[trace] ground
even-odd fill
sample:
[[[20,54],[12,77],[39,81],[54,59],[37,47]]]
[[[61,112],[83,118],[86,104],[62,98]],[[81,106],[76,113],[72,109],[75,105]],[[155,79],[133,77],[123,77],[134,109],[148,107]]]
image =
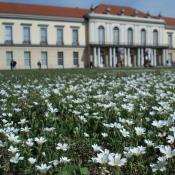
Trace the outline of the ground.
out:
[[[58,175],[123,175],[146,175],[150,174],[161,175],[175,175],[175,169],[175,69],[171,68],[167,68],[145,69],[142,68],[138,69],[75,69],[53,70],[26,70],[0,71],[0,163],[0,174],[23,175],[35,175],[39,174]]]

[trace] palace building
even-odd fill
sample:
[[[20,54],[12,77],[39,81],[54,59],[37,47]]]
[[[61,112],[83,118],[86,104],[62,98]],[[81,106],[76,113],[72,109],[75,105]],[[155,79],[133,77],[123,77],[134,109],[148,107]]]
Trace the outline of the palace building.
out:
[[[10,3],[0,2],[0,69],[10,69],[12,61],[17,62],[15,69],[36,69],[40,63],[41,68],[82,68],[91,66],[98,67],[142,67],[147,65],[156,66],[171,66],[175,65],[175,18],[165,17],[160,14],[158,16],[154,16],[129,7],[101,4],[95,7],[89,9],[52,6],[15,3]]]

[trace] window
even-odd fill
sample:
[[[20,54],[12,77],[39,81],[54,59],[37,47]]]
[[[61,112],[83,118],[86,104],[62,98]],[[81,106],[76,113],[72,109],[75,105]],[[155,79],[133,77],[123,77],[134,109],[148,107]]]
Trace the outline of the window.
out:
[[[12,26],[5,26],[5,43],[10,44],[14,41],[11,40],[13,40],[12,37]]]
[[[63,56],[63,52],[58,52],[58,65],[63,65],[64,63]]]
[[[41,44],[47,44],[47,28],[45,27],[41,27],[40,30],[41,38],[41,42],[40,40]]]
[[[146,33],[145,29],[142,29],[141,32],[141,45],[146,45]]]
[[[119,42],[119,31],[118,27],[115,27],[113,31],[113,38],[114,44],[118,44]]]
[[[168,45],[171,49],[173,46],[173,34],[172,33],[168,33]]]
[[[25,53],[24,51],[24,65],[27,67],[31,67],[31,56],[30,52],[26,51]]]
[[[57,44],[59,45],[63,45],[64,44],[63,41],[63,28],[58,28],[57,31]]]
[[[153,45],[156,46],[158,45],[158,32],[159,31],[155,30],[153,32]]]
[[[30,27],[28,26],[24,26],[23,29],[23,43],[26,44],[30,44]]]
[[[77,66],[79,65],[79,53],[77,52],[73,52],[73,64]]]
[[[6,54],[6,65],[10,67],[11,63],[11,62],[13,59],[13,52],[9,51],[7,51]]]
[[[47,59],[47,52],[42,52],[41,55],[41,64],[43,67],[47,67],[48,62]]]
[[[79,44],[78,39],[78,29],[74,29],[72,30],[73,38],[73,43],[71,44],[75,45],[78,45]]]
[[[99,39],[99,44],[104,44],[105,42],[105,30],[103,26],[100,26],[98,29],[98,33],[99,37],[98,35]]]
[[[130,27],[128,30],[128,44],[131,45],[133,44],[133,31]]]

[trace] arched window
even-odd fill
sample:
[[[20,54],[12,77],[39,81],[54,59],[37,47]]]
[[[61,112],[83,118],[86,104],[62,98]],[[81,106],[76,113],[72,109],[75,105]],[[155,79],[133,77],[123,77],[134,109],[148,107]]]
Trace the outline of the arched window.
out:
[[[158,32],[159,31],[155,30],[153,32],[153,45],[156,46],[158,45]]]
[[[146,33],[145,29],[142,29],[141,32],[141,45],[146,45]]]
[[[131,45],[133,44],[133,30],[134,29],[130,28],[128,30],[128,44]]]
[[[100,44],[104,44],[105,42],[105,30],[103,26],[100,26],[98,29],[99,43]]]
[[[119,42],[119,28],[117,27],[116,26],[113,30],[113,38],[114,44],[118,44]]]

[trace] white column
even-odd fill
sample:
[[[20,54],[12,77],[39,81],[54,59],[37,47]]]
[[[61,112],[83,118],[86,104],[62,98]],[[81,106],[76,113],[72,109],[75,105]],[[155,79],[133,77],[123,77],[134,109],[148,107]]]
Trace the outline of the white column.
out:
[[[140,48],[138,48],[137,51],[137,66],[140,67]]]
[[[127,50],[128,49],[124,48],[124,66],[127,67]]]
[[[96,68],[97,66],[97,50],[95,46],[93,49],[93,63]]]
[[[127,62],[128,64],[127,63],[128,67],[131,67],[131,61],[130,48],[128,48],[128,53],[127,57],[128,57]]]
[[[168,54],[168,50],[165,50],[165,65],[167,66]]]
[[[157,52],[155,48],[154,51],[154,66],[157,66]]]
[[[166,66],[166,49],[163,49],[163,66]]]
[[[144,66],[144,51],[142,47],[141,52],[141,66]]]
[[[110,46],[109,51],[109,67],[112,67],[112,48]]]
[[[113,67],[116,67],[117,62],[116,53],[116,48],[113,48]]]
[[[101,65],[101,60],[100,47],[98,49],[98,62],[97,66],[100,67]]]
[[[152,67],[154,64],[154,52],[152,48],[151,50],[150,56],[151,62]]]

